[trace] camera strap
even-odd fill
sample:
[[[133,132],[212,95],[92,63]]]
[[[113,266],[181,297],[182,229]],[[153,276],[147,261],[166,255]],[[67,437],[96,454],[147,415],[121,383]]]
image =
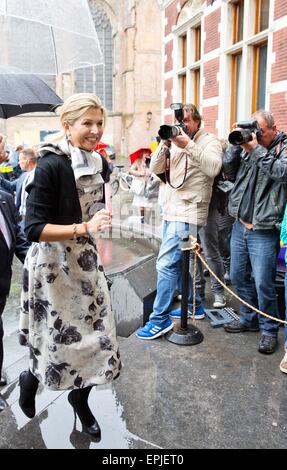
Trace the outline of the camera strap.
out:
[[[174,189],[178,189],[182,187],[185,182],[187,173],[188,166],[188,162],[187,155],[184,156],[186,157],[185,164],[185,170],[184,174],[183,179],[180,185],[176,186],[173,186],[170,179],[171,174],[170,163],[170,151],[167,149],[165,153],[165,177],[166,182]]]

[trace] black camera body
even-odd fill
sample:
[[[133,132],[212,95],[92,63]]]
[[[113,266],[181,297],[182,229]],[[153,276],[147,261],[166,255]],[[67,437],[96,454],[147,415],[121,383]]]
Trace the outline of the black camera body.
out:
[[[237,123],[237,128],[235,129],[229,134],[228,139],[229,143],[233,145],[241,145],[253,140],[252,133],[255,133],[257,140],[262,136],[262,132],[257,121],[255,120],[253,121],[242,121]]]
[[[171,139],[178,136],[181,132],[180,133],[181,128],[185,133],[188,133],[188,129],[186,127],[183,123],[181,123],[177,125],[161,125],[159,130],[158,133],[161,138],[161,139],[166,140]]]
[[[188,134],[188,128],[184,125],[183,121],[184,117],[183,108],[183,104],[181,103],[174,103],[169,107],[174,111],[175,119],[177,120],[179,124],[175,125],[161,125],[157,135],[159,135],[161,139],[166,140],[174,138],[181,134],[181,129],[186,133]]]

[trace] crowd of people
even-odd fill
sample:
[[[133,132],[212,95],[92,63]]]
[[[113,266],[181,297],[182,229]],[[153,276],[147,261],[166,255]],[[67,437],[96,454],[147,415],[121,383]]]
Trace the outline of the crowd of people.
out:
[[[110,197],[107,187],[112,166],[103,155],[94,151],[102,138],[107,112],[96,95],[81,92],[68,98],[60,109],[61,132],[36,148],[18,148],[13,162],[4,137],[0,135],[0,246],[4,261],[0,266],[0,387],[6,384],[3,367],[3,326],[1,318],[9,293],[14,252],[24,264],[19,331],[20,344],[29,347],[29,369],[21,373],[19,378],[20,390],[19,405],[27,417],[34,418],[36,411],[36,394],[39,383],[50,390],[69,390],[68,400],[82,424],[83,431],[96,439],[100,438],[100,426],[88,406],[88,396],[93,386],[113,381],[120,375],[121,363],[109,291],[97,247],[97,234],[110,228],[112,223]],[[257,351],[263,354],[273,354],[278,344],[279,317],[275,281],[281,229],[282,243],[287,244],[286,210],[287,194],[287,134],[279,131],[270,112],[261,109],[251,117],[259,124],[260,134],[252,133],[252,140],[241,145],[231,145],[201,128],[202,117],[193,104],[183,105],[182,126],[177,135],[161,140],[154,153],[142,148],[129,169],[137,183],[133,186],[147,188],[148,182],[164,189],[160,197],[162,213],[162,241],[157,260],[157,293],[149,321],[135,333],[140,340],[154,340],[173,328],[175,319],[181,318],[181,309],[172,308],[176,289],[181,290],[182,241],[191,235],[200,240],[207,262],[222,283],[232,283],[240,297],[269,316],[258,315],[254,310],[243,305],[240,309],[240,319],[224,326],[226,333],[262,332]],[[201,320],[205,315],[202,276],[198,280],[194,299],[190,273],[188,313],[191,317],[195,304],[195,318]],[[152,196],[135,188],[133,205],[140,209],[141,222],[145,221]],[[211,277],[211,289],[214,295],[214,307],[221,308],[227,304],[223,285]],[[285,324],[285,353],[279,369],[287,374],[287,329]],[[0,411],[8,406],[0,395]],[[168,170],[166,164],[167,154],[170,161]]]
[[[282,231],[282,242],[286,243],[283,217],[287,199],[287,135],[277,129],[273,115],[267,110],[258,110],[251,118],[257,121],[260,133],[252,133],[251,140],[240,145],[228,145],[201,129],[201,117],[194,105],[184,105],[183,110],[183,128],[175,137],[161,142],[151,159],[150,170],[160,176],[166,171],[165,156],[168,149],[173,184],[166,184],[163,206],[163,237],[157,261],[157,293],[149,321],[135,333],[139,339],[150,340],[158,338],[173,328],[173,319],[181,316],[180,308],[173,310],[174,289],[181,284],[181,243],[186,236],[192,235],[200,239],[207,261],[220,280],[231,282],[239,295],[244,301],[268,315],[264,316],[243,304],[240,309],[240,320],[224,325],[227,333],[261,332],[258,351],[263,354],[271,354],[277,349],[278,341],[279,317],[275,281],[280,242],[280,227]],[[194,300],[190,278],[189,305],[189,317],[195,304],[195,318],[204,319],[205,313],[198,288]],[[226,299],[222,286],[213,279],[210,285],[214,294],[214,307],[225,307]],[[228,212],[222,211],[220,180],[232,182],[228,197]],[[286,352],[280,364],[280,371],[287,373]],[[287,329],[285,324],[285,352],[287,347]],[[219,234],[223,226],[225,244]],[[184,185],[181,175],[185,175]]]

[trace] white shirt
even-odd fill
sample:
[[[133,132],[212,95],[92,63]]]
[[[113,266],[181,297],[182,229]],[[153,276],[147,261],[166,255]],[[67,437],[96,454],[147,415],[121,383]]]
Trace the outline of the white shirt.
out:
[[[35,168],[34,169],[28,172],[23,182],[21,192],[21,202],[19,210],[19,212],[21,216],[25,216],[26,214],[26,202],[28,194],[26,191],[26,187],[32,182],[34,178]]]
[[[5,240],[8,247],[9,249],[11,246],[11,236],[1,209],[0,207],[0,229],[3,235]]]

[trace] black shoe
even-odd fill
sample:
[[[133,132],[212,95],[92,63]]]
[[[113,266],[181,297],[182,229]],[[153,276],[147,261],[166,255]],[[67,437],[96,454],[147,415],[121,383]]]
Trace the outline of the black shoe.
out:
[[[30,371],[24,371],[20,374],[19,381],[20,390],[19,405],[25,415],[31,419],[35,416],[36,412],[35,407],[35,398],[38,387],[39,381]]]
[[[78,416],[82,425],[82,432],[87,433],[95,439],[100,440],[101,436],[101,430],[99,425],[96,419],[93,415],[88,405],[88,395],[90,391],[91,387],[87,387],[87,392],[85,388],[81,389],[76,389],[71,391],[68,396],[68,400],[73,408],[75,417],[74,424],[74,431],[76,428],[76,416]]]
[[[275,337],[263,335],[262,336],[259,343],[258,351],[263,354],[271,354],[275,351],[278,344],[278,341],[276,337]]]
[[[6,401],[2,396],[1,394],[0,397],[0,412],[4,410],[4,409],[8,407],[8,403]]]
[[[236,333],[247,332],[247,331],[252,332],[258,332],[259,330],[259,326],[249,326],[242,324],[239,320],[235,320],[230,323],[224,324],[224,328],[226,332],[232,333]]]

